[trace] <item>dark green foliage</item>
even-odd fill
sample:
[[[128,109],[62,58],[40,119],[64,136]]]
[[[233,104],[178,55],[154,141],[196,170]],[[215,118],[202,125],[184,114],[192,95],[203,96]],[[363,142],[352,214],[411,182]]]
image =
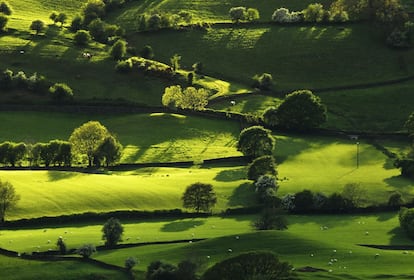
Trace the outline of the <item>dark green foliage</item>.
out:
[[[232,280],[236,279],[240,280],[261,279],[290,279],[292,272],[292,266],[285,262],[280,262],[277,256],[270,252],[259,252],[252,252],[244,253],[217,263],[205,272],[202,278],[204,280]]]
[[[35,73],[31,76],[26,79],[27,89],[33,92],[37,93],[42,94],[47,92],[50,86],[50,84],[47,80],[43,75],[39,75],[38,73]]]
[[[2,32],[6,31],[6,27],[8,22],[8,17],[2,14],[0,14],[0,32]]]
[[[108,38],[105,28],[105,22],[104,22],[99,18],[98,18],[91,21],[88,26],[88,29],[93,39],[97,41],[102,43],[106,43]]]
[[[274,148],[275,144],[275,140],[271,134],[271,131],[260,126],[253,126],[244,129],[241,131],[237,145],[237,150],[241,152],[246,156],[250,157],[255,158],[265,155],[272,155]]]
[[[90,40],[91,40],[91,36],[89,32],[90,31],[84,30],[78,30],[74,36],[74,40],[76,45],[82,46],[86,46],[88,45]]]
[[[283,211],[281,209],[277,208],[269,207],[271,208],[265,208],[262,212],[257,221],[254,222],[254,227],[258,230],[284,230],[288,228],[288,223]]]
[[[131,72],[132,68],[132,61],[130,60],[121,60],[120,62],[119,60],[115,67],[115,70],[118,72],[123,73],[127,73]]]
[[[409,238],[414,239],[414,208],[410,208],[402,207],[399,212],[399,219],[400,225],[402,228],[406,233]]]
[[[263,120],[266,125],[272,127],[276,127],[278,124],[277,112],[277,108],[273,107],[270,107],[266,109],[263,114]]]
[[[311,211],[314,210],[314,195],[312,191],[308,190],[304,190],[295,194],[294,205],[294,212],[299,213],[306,213]]]
[[[158,14],[152,14],[148,19],[147,24],[147,28],[151,30],[157,30],[161,28],[161,16]]]
[[[8,141],[0,144],[0,163],[4,164],[5,165],[10,165],[13,167],[20,163],[24,158],[26,154],[26,150],[27,148],[25,144],[24,143],[20,143],[8,142]]]
[[[0,87],[3,89],[11,89],[13,86],[13,71],[9,70],[11,69],[7,69],[3,71],[0,76]]]
[[[182,197],[183,203],[183,207],[193,209],[198,213],[201,211],[207,212],[211,210],[211,208],[217,203],[217,198],[212,185],[210,184],[206,184],[199,182],[194,183],[187,187]]]
[[[395,166],[401,170],[401,175],[405,177],[412,178],[414,178],[414,159],[410,158],[404,158],[400,159],[396,159],[396,160],[394,163]]]
[[[396,191],[389,196],[388,202],[388,206],[395,207],[402,206],[400,205],[404,204],[404,200],[400,192]]]
[[[259,89],[264,90],[270,90],[273,85],[273,78],[271,74],[267,73],[263,73],[261,76],[255,75],[253,78],[254,82],[253,86]]]
[[[324,9],[322,4],[318,3],[312,3],[314,4],[309,4],[309,6],[303,11],[304,15],[304,20],[307,22],[321,22],[325,20],[326,20],[326,12]]]
[[[201,73],[203,69],[203,64],[201,62],[197,62],[192,65],[192,66],[194,73],[198,74],[202,74]]]
[[[182,280],[195,280],[199,279],[196,274],[197,269],[197,265],[194,263],[188,260],[184,260],[179,263],[178,266],[176,273],[177,279]]]
[[[89,258],[92,254],[96,252],[96,247],[92,244],[85,244],[76,250],[77,254],[78,254],[84,258]]]
[[[83,25],[83,18],[79,15],[78,15],[74,17],[71,22],[70,29],[73,32],[75,32],[81,29],[82,29]]]
[[[50,15],[49,14],[49,19],[50,19],[55,23],[57,22],[57,18],[58,14],[56,11],[52,11]]]
[[[179,280],[176,275],[177,267],[171,264],[160,261],[154,261],[148,266],[146,274],[146,280]]]
[[[410,137],[414,136],[414,112],[412,112],[409,116],[404,125],[404,127],[407,131]]]
[[[123,147],[120,143],[114,136],[110,135],[110,136],[106,137],[101,144],[100,144],[95,153],[95,159],[100,160],[98,161],[103,161],[106,167],[107,167],[119,161]]]
[[[73,99],[73,92],[71,88],[67,85],[63,83],[57,83],[55,84],[49,88],[49,91],[51,95],[53,100],[59,103],[65,101],[69,101]]]
[[[3,2],[0,2],[0,13],[2,13],[6,15],[11,15],[12,13],[13,12],[11,7],[9,3],[5,1],[1,1]]]
[[[58,14],[56,18],[56,22],[62,23],[61,24],[62,27],[65,22],[66,24],[67,16],[66,14],[61,12],[61,13]]]
[[[238,23],[238,22],[246,20],[247,16],[247,8],[245,7],[240,6],[238,7],[234,7],[230,8],[229,13],[230,17],[233,22]]]
[[[101,0],[89,0],[85,5],[83,8],[84,24],[87,25],[94,20],[99,18],[103,18],[105,15],[105,5],[103,1]]]
[[[43,31],[46,27],[44,22],[41,20],[33,20],[29,28],[31,29],[29,30],[34,30],[36,33],[36,35]]]
[[[348,199],[343,197],[340,193],[334,193],[329,196],[325,206],[326,208],[325,210],[332,213],[342,213],[347,212],[355,207],[352,202]]]
[[[119,220],[114,218],[109,218],[111,219],[107,220],[102,229],[103,234],[102,239],[105,240],[105,246],[108,247],[114,247],[118,242],[122,241],[122,236],[124,229],[122,225]]]
[[[192,87],[194,78],[194,74],[193,72],[189,72],[187,76],[187,83],[190,87],[191,85]]]
[[[316,96],[309,90],[299,90],[287,95],[285,99],[276,110],[276,117],[278,122],[278,126],[292,130],[302,130],[300,131],[309,130],[318,127],[324,123],[327,117],[326,112],[326,107],[321,102],[320,98]]]
[[[276,165],[273,156],[267,155],[266,155],[254,159],[249,165],[248,167],[248,171],[247,176],[249,180],[253,180],[255,181],[262,175],[270,175],[277,176]]]
[[[115,60],[119,60],[123,58],[126,54],[126,47],[127,43],[123,40],[117,40],[111,48],[110,50],[110,54]]]
[[[136,258],[132,257],[128,257],[125,261],[125,267],[127,271],[131,271],[134,266],[137,265],[138,261],[137,262]]]
[[[343,190],[341,194],[343,198],[344,198],[351,202],[351,204],[355,207],[359,207],[361,206],[366,194],[364,190],[362,189],[358,183],[349,183],[345,185]]]
[[[276,193],[279,187],[277,181],[276,177],[272,175],[260,175],[254,185],[255,185],[255,190],[257,194],[259,202],[263,203],[267,205],[271,204],[275,201],[276,197]]]
[[[3,223],[5,222],[5,218],[8,211],[14,208],[19,200],[20,200],[20,196],[16,194],[15,189],[11,183],[7,181],[1,181],[0,179],[0,222]]]
[[[170,59],[172,69],[174,70],[172,71],[178,71],[180,67],[180,64],[181,56],[177,54],[174,54]]]
[[[106,13],[122,7],[125,3],[125,0],[104,0],[105,6]]]
[[[56,244],[59,250],[59,253],[62,255],[66,254],[67,248],[67,247],[62,237],[60,236],[58,239]]]
[[[141,50],[140,55],[140,56],[146,59],[152,59],[154,56],[154,52],[151,46],[147,45]]]

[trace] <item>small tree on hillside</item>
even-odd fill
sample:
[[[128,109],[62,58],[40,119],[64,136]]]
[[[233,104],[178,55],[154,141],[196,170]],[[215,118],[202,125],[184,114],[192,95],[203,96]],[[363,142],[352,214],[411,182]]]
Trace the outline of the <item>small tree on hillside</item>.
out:
[[[102,239],[105,240],[105,246],[108,247],[114,247],[118,242],[122,241],[122,236],[124,229],[122,225],[119,220],[114,218],[110,218],[104,225],[102,229],[103,234]]]
[[[241,131],[237,145],[237,150],[242,152],[246,156],[254,158],[265,155],[272,155],[275,145],[275,140],[271,134],[271,131],[260,126],[253,126],[244,129]]]
[[[83,9],[84,23],[87,25],[92,21],[98,18],[103,18],[105,15],[105,3],[101,0],[90,0],[84,5]]]
[[[261,175],[270,175],[277,176],[276,165],[273,156],[269,155],[265,155],[254,159],[249,165],[248,168],[248,172],[247,176],[249,180],[252,180],[256,181]]]
[[[115,60],[119,60],[123,58],[126,54],[127,46],[126,48],[127,44],[124,40],[117,40],[111,48],[110,50],[110,54]]]
[[[304,15],[304,20],[307,22],[320,22],[324,21],[325,17],[325,11],[322,4],[318,3],[312,3],[314,4],[309,4],[307,8],[303,11]]]
[[[239,6],[241,7],[234,7],[230,8],[229,13],[230,17],[232,21],[237,23],[246,19],[247,15],[247,11],[246,7],[245,7]]]
[[[83,257],[84,258],[89,258],[92,254],[96,252],[96,247],[92,244],[85,244],[76,250],[76,253]]]
[[[67,247],[61,235],[58,239],[56,244],[59,250],[59,253],[62,255],[66,254],[67,248]]]
[[[327,118],[326,107],[321,103],[321,99],[308,90],[298,90],[287,95],[284,101],[278,106],[276,113],[276,117],[278,121],[278,126],[293,130],[302,130],[300,131],[309,130],[318,127],[325,122]]]
[[[0,2],[0,13],[2,13],[6,15],[11,15],[13,11],[9,3],[5,1],[1,1],[3,2]]]
[[[90,35],[89,31],[85,30],[78,30],[74,36],[74,40],[76,45],[81,46],[87,46],[89,43],[91,39],[91,35]]]
[[[8,22],[8,17],[4,15],[0,14],[0,32],[2,32],[6,31],[6,27]]]
[[[7,181],[1,181],[0,179],[0,222],[3,223],[5,222],[5,218],[8,211],[12,209],[16,206],[18,201],[20,200],[20,196],[16,193],[15,189],[11,183]]]
[[[248,8],[246,12],[246,19],[251,22],[256,21],[260,19],[260,15],[258,10],[254,8]]]
[[[198,182],[194,183],[187,187],[182,197],[183,203],[183,207],[188,208],[194,209],[198,213],[201,211],[207,212],[211,210],[211,208],[217,203],[217,198],[215,193],[211,184],[206,184]]]
[[[44,22],[40,20],[36,20],[32,21],[32,22],[30,26],[30,30],[32,30],[36,32],[36,36],[37,35],[45,29],[46,27]]]
[[[123,148],[121,144],[114,136],[110,135],[110,136],[106,137],[97,149],[95,154],[96,156],[99,160],[103,160],[105,165],[107,167],[117,162],[121,157],[122,150]]]
[[[51,19],[55,24],[57,23],[57,19],[58,13],[56,11],[52,11],[50,15],[49,14],[49,19]]]
[[[94,161],[94,157],[97,149],[102,143],[110,134],[105,126],[96,121],[90,121],[75,129],[70,136],[69,141],[71,143],[73,152],[82,155],[86,155],[88,159],[88,165],[91,166]]]
[[[53,100],[57,102],[59,102],[68,101],[73,99],[73,92],[72,90],[67,84],[63,83],[55,83],[54,85],[49,88],[49,92],[51,95]]]
[[[64,23],[65,25],[67,18],[68,18],[66,14],[61,12],[61,13],[58,14],[56,18],[56,22],[62,23],[61,24],[61,28],[63,25]]]
[[[178,71],[180,67],[180,64],[181,56],[177,54],[174,54],[170,59],[172,69],[174,70],[172,71]]]
[[[83,18],[79,15],[78,15],[74,17],[71,22],[70,26],[70,30],[73,32],[75,32],[81,29],[82,29],[83,25],[84,21],[83,23]]]

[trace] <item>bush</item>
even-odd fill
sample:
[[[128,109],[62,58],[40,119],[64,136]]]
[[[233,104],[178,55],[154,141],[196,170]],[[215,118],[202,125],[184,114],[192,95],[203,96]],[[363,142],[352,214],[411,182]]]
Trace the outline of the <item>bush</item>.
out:
[[[55,100],[56,102],[60,102],[67,101],[73,99],[73,92],[71,88],[67,85],[63,83],[56,83],[48,89],[54,101]]]
[[[105,24],[101,19],[97,18],[90,22],[88,26],[88,29],[93,39],[97,41],[102,43],[106,43],[108,39],[108,37],[105,30]]]
[[[43,75],[40,75],[36,73],[35,73],[27,79],[27,89],[36,93],[38,93],[42,94],[47,92],[50,86],[50,84]]]
[[[266,155],[257,158],[253,160],[251,164],[248,167],[248,172],[247,176],[249,180],[253,180],[256,181],[262,175],[270,175],[277,176],[276,165],[273,156]]]
[[[391,47],[398,48],[406,48],[410,46],[410,44],[409,35],[407,31],[400,28],[395,28],[388,36],[386,40],[387,45]]]
[[[404,207],[400,209],[399,214],[399,219],[400,225],[402,228],[406,233],[409,238],[414,239],[414,208],[408,208]]]
[[[92,254],[96,252],[96,247],[92,244],[84,244],[84,245],[77,249],[76,252],[76,253],[80,255],[84,258],[89,258]]]
[[[23,89],[27,88],[27,77],[25,73],[26,72],[20,71],[18,73],[13,76],[13,80],[16,86],[17,87]]]
[[[391,207],[397,207],[402,205],[403,203],[404,205],[404,201],[400,192],[396,191],[389,196],[389,197],[387,205]]]
[[[326,210],[332,213],[339,213],[350,212],[348,211],[355,208],[355,207],[352,202],[346,198],[344,198],[341,194],[337,193],[332,193],[328,198],[326,205]]]
[[[91,39],[91,35],[90,35],[89,31],[85,30],[78,30],[74,36],[74,40],[76,45],[81,46],[87,46],[89,43]]]
[[[277,256],[270,252],[252,252],[244,253],[234,257],[232,257],[217,263],[205,272],[202,278],[204,280],[231,279],[245,280],[252,279],[290,279],[292,272],[292,266],[285,262],[280,262]]]
[[[145,280],[179,280],[176,276],[177,267],[171,264],[160,261],[152,261],[147,268],[146,276]]]
[[[295,194],[286,194],[281,200],[281,207],[282,209],[290,212],[294,210],[295,206]]]

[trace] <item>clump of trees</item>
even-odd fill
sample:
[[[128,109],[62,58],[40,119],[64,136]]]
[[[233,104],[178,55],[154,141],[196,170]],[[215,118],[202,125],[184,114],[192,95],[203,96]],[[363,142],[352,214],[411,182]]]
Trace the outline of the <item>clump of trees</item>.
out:
[[[298,130],[303,131],[317,128],[325,122],[327,118],[327,109],[322,103],[320,98],[308,90],[300,90],[288,94],[282,103],[276,108],[271,107],[264,112],[263,117],[264,122],[269,126],[274,127],[278,127],[291,130]]]
[[[188,87],[183,90],[180,85],[171,86],[166,88],[162,97],[162,104],[167,107],[176,108],[196,110],[203,110],[207,106],[208,102],[209,93],[206,89],[202,88]]]
[[[258,10],[254,8],[249,8],[241,6],[237,7],[234,7],[230,8],[229,13],[230,18],[233,22],[237,23],[245,21],[251,22],[256,21],[260,19],[260,15]]]
[[[217,197],[211,184],[207,184],[199,182],[194,183],[187,187],[182,197],[183,205],[184,208],[194,209],[198,213],[202,211],[207,212],[211,211],[211,208],[215,205],[217,201]]]
[[[253,252],[243,253],[239,255],[229,258],[217,263],[208,269],[204,274],[202,278],[204,280],[231,279],[238,279],[242,280],[253,279],[289,279],[293,276],[292,267],[289,263],[280,261],[274,253],[265,251],[255,251]]]
[[[73,131],[69,139],[74,155],[85,156],[87,159],[89,168],[93,165],[100,166],[103,160],[108,165],[115,163],[120,158],[122,147],[120,143],[116,139],[114,135],[111,135],[107,128],[97,121],[90,121],[85,123]]]
[[[17,203],[20,199],[20,195],[17,194],[15,189],[13,185],[9,182],[0,180],[0,223],[4,223],[8,211],[16,207]]]
[[[0,163],[4,165],[9,165],[13,167],[17,166],[15,165],[20,165],[26,154],[27,147],[26,144],[22,143],[18,143],[10,142],[7,141],[0,144]]]
[[[129,58],[126,60],[119,61],[115,67],[115,71],[126,73],[135,70],[145,75],[149,75],[158,77],[170,80],[174,77],[174,71],[171,66],[160,62],[148,59],[141,57],[134,57]]]
[[[51,165],[56,166],[71,166],[72,156],[71,146],[69,142],[60,140],[53,140],[47,143],[37,143],[33,145],[29,146],[28,161],[29,159],[30,166],[36,166],[43,165],[47,167]]]
[[[59,23],[61,24],[61,28],[65,22],[66,23],[67,18],[68,18],[66,14],[62,12],[59,13],[53,10],[49,16],[49,20],[50,18],[54,23],[54,24]]]

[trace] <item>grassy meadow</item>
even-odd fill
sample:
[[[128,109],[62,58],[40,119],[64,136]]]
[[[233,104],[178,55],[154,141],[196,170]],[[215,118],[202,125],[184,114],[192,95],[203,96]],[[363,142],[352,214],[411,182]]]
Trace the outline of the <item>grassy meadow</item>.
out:
[[[236,147],[242,125],[238,122],[179,114],[162,113],[155,109],[153,113],[131,114],[92,114],[27,111],[0,111],[0,143],[5,141],[24,142],[29,144],[57,139],[67,140],[74,129],[89,120],[98,120],[116,136],[124,147],[120,163],[193,161],[194,165],[188,168],[168,167],[141,168],[125,171],[100,170],[95,173],[39,170],[0,170],[0,179],[11,182],[21,198],[16,208],[7,213],[6,220],[13,220],[91,212],[102,213],[120,210],[152,211],[182,208],[181,196],[188,185],[196,182],[211,183],[217,194],[217,204],[213,209],[213,216],[206,218],[181,219],[165,218],[121,221],[125,228],[122,244],[181,240],[203,238],[207,240],[174,244],[150,245],[96,252],[94,259],[123,267],[126,257],[136,257],[140,262],[133,270],[136,279],[144,279],[146,268],[154,260],[164,260],[175,264],[185,259],[191,259],[200,265],[199,272],[232,255],[253,250],[271,250],[297,269],[308,266],[324,269],[315,273],[298,273],[299,279],[413,279],[413,250],[380,250],[359,245],[412,245],[401,229],[396,211],[363,215],[286,215],[290,226],[286,231],[255,231],[252,226],[258,215],[219,216],[225,209],[257,206],[253,183],[246,179],[247,166],[237,164],[204,164],[203,160],[222,157],[241,156]],[[349,140],[346,131],[370,132],[404,132],[402,126],[411,112],[413,80],[382,86],[372,86],[349,90],[334,88],[388,81],[412,76],[414,72],[414,48],[397,50],[386,47],[382,30],[371,23],[277,25],[270,22],[273,11],[281,7],[299,11],[315,1],[305,0],[208,0],[136,0],[107,15],[106,22],[124,27],[127,44],[138,52],[146,45],[151,45],[155,53],[154,59],[168,64],[175,53],[181,55],[181,74],[186,75],[196,61],[203,64],[203,75],[195,75],[194,85],[212,90],[210,108],[260,116],[268,107],[280,105],[285,94],[297,89],[312,89],[328,107],[328,120],[324,128],[345,131],[344,137],[328,137],[315,134],[273,133],[276,139],[275,157],[278,171],[278,197],[307,189],[328,195],[342,190],[347,183],[358,184],[362,192],[363,206],[385,204],[392,192],[399,191],[407,202],[414,198],[413,181],[402,177],[391,160],[366,139],[360,138],[359,143]],[[143,106],[160,107],[164,88],[178,82],[136,73],[118,74],[114,69],[116,62],[109,55],[110,45],[92,42],[86,47],[75,46],[69,24],[72,18],[80,13],[87,0],[8,0],[13,9],[6,32],[0,34],[0,70],[23,71],[29,76],[36,72],[45,76],[51,81],[67,83],[73,90],[76,104],[84,105],[99,102],[120,107],[122,102]],[[0,228],[0,248],[23,252],[56,250],[56,239],[61,235],[70,249],[86,243],[102,245],[102,221],[95,222],[15,228]],[[31,261],[0,255],[0,279],[128,279],[127,274],[76,261]],[[143,14],[162,13],[177,13],[183,10],[192,12],[192,23],[211,23],[207,29],[163,30],[152,32],[138,32],[138,17]],[[33,94],[20,89],[8,91],[0,89],[0,104],[44,104],[49,102],[49,96]],[[256,24],[231,24],[228,12],[234,6],[256,7],[262,16]],[[409,152],[410,140],[383,137],[374,140],[391,152],[401,154]],[[266,72],[272,74],[275,84],[273,92],[256,93],[252,86],[252,76]],[[69,17],[65,26],[54,25],[49,16],[52,11],[65,12]],[[47,30],[38,35],[29,30],[30,23],[38,18],[47,24]],[[326,9],[333,0],[320,0]],[[89,60],[82,56],[87,51],[94,56]],[[403,0],[412,11],[413,1]]]

